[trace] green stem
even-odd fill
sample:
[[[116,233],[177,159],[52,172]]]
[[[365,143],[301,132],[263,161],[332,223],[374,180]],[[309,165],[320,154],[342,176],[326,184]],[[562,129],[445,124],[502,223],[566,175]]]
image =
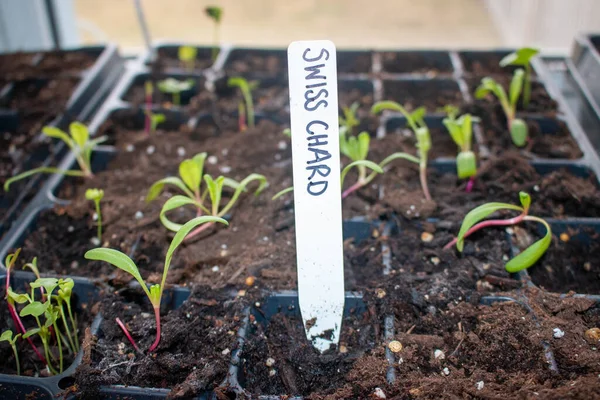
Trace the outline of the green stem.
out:
[[[21,375],[20,370],[20,361],[19,359],[16,345],[13,343],[11,343],[11,345],[15,358],[17,373],[17,375]]]
[[[90,175],[86,175],[86,172],[78,170],[62,170],[58,168],[50,167],[41,167],[39,168],[35,168],[31,170],[22,173],[8,179],[4,184],[4,191],[8,192],[10,185],[15,182],[36,174],[40,173],[55,174],[53,173],[61,174],[67,176],[75,176],[84,177]]]
[[[73,342],[72,335],[68,326],[68,325],[65,314],[63,305],[59,303],[59,307],[64,328],[67,335],[68,341],[66,344],[69,349],[70,353],[75,353],[75,346]]]
[[[57,371],[56,370],[52,365],[51,358],[54,358],[52,354],[49,352],[49,348],[46,339],[42,338],[42,341],[44,349],[45,356],[47,361],[47,365],[50,371],[53,375],[57,375]]]
[[[76,352],[79,352],[78,330],[75,318],[74,319],[71,307],[70,302],[66,301],[67,307],[67,309],[71,322],[73,330],[73,334]]]
[[[95,205],[97,217],[97,236],[100,242],[101,242],[102,238],[102,219],[100,205],[100,200],[96,199],[95,201]]]
[[[213,63],[215,62],[217,57],[218,57],[219,51],[219,24],[215,23],[214,27],[214,31],[213,35],[214,39],[214,44],[212,50],[212,59]]]
[[[63,371],[63,360],[62,341],[60,331],[56,322],[56,320],[53,324],[57,341],[59,352],[59,368],[61,374]]]
[[[422,158],[420,164],[420,180],[423,192],[426,199],[426,200],[431,201],[432,199],[428,188],[427,177],[427,160],[426,158]]]

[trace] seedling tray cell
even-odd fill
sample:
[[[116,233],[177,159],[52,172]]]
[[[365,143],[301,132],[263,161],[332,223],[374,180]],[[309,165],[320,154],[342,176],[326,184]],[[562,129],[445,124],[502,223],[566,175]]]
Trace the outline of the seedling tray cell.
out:
[[[435,77],[439,75],[451,75],[454,71],[454,67],[451,58],[450,53],[445,51],[389,51],[377,53],[381,63],[381,72],[387,74],[396,74],[425,75],[429,77]]]

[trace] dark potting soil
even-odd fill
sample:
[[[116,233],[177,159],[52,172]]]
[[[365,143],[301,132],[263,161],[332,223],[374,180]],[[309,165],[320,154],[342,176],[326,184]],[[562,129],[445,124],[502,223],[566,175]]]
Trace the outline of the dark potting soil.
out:
[[[451,61],[447,53],[440,54],[416,51],[414,52],[407,51],[403,52],[381,52],[382,68],[383,72],[396,73],[412,73],[427,74],[428,77],[435,77],[441,74],[451,74],[453,70]]]
[[[447,105],[452,105],[459,106],[462,102],[462,96],[458,84],[452,80],[428,80],[402,81],[386,80],[383,83],[384,100],[389,100],[397,102],[404,106],[409,111],[413,110],[419,107],[424,106],[428,112],[435,112]]]
[[[372,72],[372,60],[373,56],[372,52],[364,51],[341,51],[337,53],[337,71],[339,74],[350,73],[363,73],[363,74]]]
[[[522,112],[537,113],[549,116],[555,116],[558,108],[558,103],[551,97],[542,83],[534,81],[531,84],[530,104],[525,108],[523,104],[523,93],[517,105],[517,111]],[[481,78],[465,78],[470,92],[475,104],[494,105],[494,111],[497,107],[502,112],[501,106],[499,100],[492,94],[488,94],[485,98],[480,100],[475,98],[475,93],[481,82]],[[494,79],[504,88],[507,93],[512,77],[510,76],[494,76]],[[490,109],[483,111],[482,116],[485,116],[485,112]]]
[[[50,52],[26,53],[19,53],[5,54],[0,57],[0,75],[3,79],[17,81],[31,79],[53,79],[67,77],[81,77],[83,71],[92,66],[98,57],[99,53],[95,52],[73,51],[54,51]]]
[[[258,77],[283,77],[287,76],[287,52],[279,50],[262,50],[264,51],[239,49],[232,52],[229,56],[224,68],[225,71],[228,76],[235,76],[239,75],[247,77],[251,76]]]
[[[266,326],[260,323],[252,323],[248,338],[245,343],[241,357],[240,379],[249,396],[268,395],[303,395],[309,398],[321,398],[328,395],[333,396],[328,398],[367,398],[371,390],[377,386],[385,386],[385,372],[387,365],[380,339],[383,334],[376,315],[368,311],[363,315],[351,315],[344,318],[340,340],[340,352],[334,349],[321,354],[306,340],[302,319],[278,314],[272,317]],[[336,392],[344,392],[343,396],[334,396]]]
[[[39,359],[31,347],[27,340],[20,339],[16,341],[22,376],[49,376],[46,368]],[[16,375],[17,373],[14,354],[10,345],[6,342],[0,343],[0,358],[5,361],[0,365],[0,374]],[[93,318],[90,308],[87,305],[78,311],[74,307],[73,311],[78,325],[78,335],[80,347],[82,346],[85,329],[91,325]],[[2,331],[8,329],[12,330],[14,335],[17,332],[5,301],[6,290],[5,292],[4,282],[0,290],[0,297],[2,301],[0,309],[0,320],[2,325]],[[65,370],[71,365],[77,354],[70,354],[63,344],[63,370]],[[58,347],[53,339],[50,348],[50,352],[57,357],[53,364],[57,369],[59,365],[58,358]],[[31,317],[23,317],[21,319],[26,329],[30,329],[36,326],[35,320]],[[32,339],[40,354],[44,355],[44,350],[41,340],[39,336],[33,335]],[[64,332],[64,328],[59,320],[59,328]],[[36,297],[39,301],[39,292],[36,292]],[[18,294],[24,291],[15,290]],[[2,397],[2,391],[0,388],[0,397]],[[22,307],[17,306],[19,311]],[[42,264],[39,269],[43,269]]]
[[[181,307],[175,310],[163,310],[161,314],[161,341],[156,351],[150,354],[146,352],[155,339],[156,331],[154,314],[148,304],[142,306],[131,300],[144,298],[140,291],[122,296],[114,295],[103,298],[101,309],[103,319],[98,337],[90,340],[90,347],[76,373],[76,384],[82,398],[96,399],[100,385],[122,385],[172,389],[171,397],[189,398],[212,390],[225,380],[230,363],[231,353],[237,346],[237,332],[243,318],[242,303],[233,299],[224,292],[215,291],[206,287],[197,287]],[[137,354],[114,319],[121,318],[144,354]]]
[[[556,119],[541,120],[543,124],[549,122],[557,126],[550,131],[543,131],[540,123],[534,119],[524,118],[528,126],[529,142],[523,147],[523,151],[535,157],[553,159],[577,159],[582,158],[583,154],[568,128],[564,122]],[[511,149],[517,149],[513,143],[503,114],[497,115],[496,118],[488,119],[482,124],[485,143],[492,153],[499,153]]]
[[[467,53],[459,53],[459,56],[463,64],[464,71],[468,74],[479,76],[494,75],[494,77],[499,76],[512,76],[515,70],[523,67],[515,66],[511,66],[501,67],[499,64],[502,58],[510,53],[507,52],[500,52],[496,54],[491,53],[479,54],[476,52],[471,53],[465,52]],[[532,70],[532,76],[536,76],[536,72]]]
[[[212,54],[212,48],[197,48],[197,52],[196,59],[191,70],[188,65],[179,60],[178,52],[179,47],[170,47],[159,48],[157,52],[157,58],[153,63],[149,63],[153,71],[158,72],[162,72],[167,69],[177,69],[189,72],[197,71],[209,68],[213,65]]]
[[[572,291],[578,293],[600,295],[600,244],[598,231],[583,228],[579,230],[569,229],[561,235],[553,233],[552,243],[544,255],[528,272],[533,282],[541,288],[558,293],[566,293]],[[523,250],[542,237],[542,227],[528,223],[525,229],[515,227],[513,239],[519,249]]]

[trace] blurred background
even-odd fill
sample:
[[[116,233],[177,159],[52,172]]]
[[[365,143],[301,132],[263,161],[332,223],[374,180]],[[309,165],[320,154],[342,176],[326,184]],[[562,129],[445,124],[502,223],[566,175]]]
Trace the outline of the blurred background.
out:
[[[339,48],[477,48],[516,47],[524,45],[539,46],[548,53],[567,53],[577,32],[600,30],[600,0],[305,0],[301,1],[267,0],[141,0],[153,40],[172,39],[200,44],[212,44],[212,22],[204,15],[204,7],[213,4],[223,6],[224,14],[221,32],[222,42],[250,46],[287,46],[292,40],[325,38],[333,40]],[[9,51],[51,48],[55,37],[64,48],[109,41],[118,43],[125,52],[132,54],[143,50],[144,42],[134,7],[134,0],[1,0],[0,5],[0,51]],[[46,18],[49,8],[56,26],[55,30]]]

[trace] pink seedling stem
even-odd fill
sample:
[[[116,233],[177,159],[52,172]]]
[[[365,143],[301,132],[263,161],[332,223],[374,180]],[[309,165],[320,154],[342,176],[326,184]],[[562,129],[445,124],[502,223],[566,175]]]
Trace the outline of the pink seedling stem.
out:
[[[156,324],[156,329],[157,329],[156,333],[156,337],[154,342],[150,348],[149,349],[150,352],[152,352],[157,348],[161,338],[161,333],[160,312],[160,307],[155,307],[154,309]]]
[[[13,322],[17,329],[18,333],[25,334],[26,330],[19,316],[15,307],[8,298],[8,290],[10,286],[10,266],[7,270],[5,290],[6,294],[7,304]],[[27,340],[31,346],[33,350],[43,364],[46,365],[46,360],[37,349],[32,340],[30,336],[25,340]]]
[[[432,199],[429,190],[427,182],[427,172],[426,167],[421,167],[420,170],[420,181],[426,200],[431,201]]]
[[[475,182],[474,177],[470,177],[466,185],[466,189],[465,190],[467,193],[471,193],[473,189],[474,185]]]
[[[185,238],[184,241],[188,241],[192,238],[198,235],[209,228],[213,226],[214,224],[213,222],[209,222],[202,225],[188,234]]]
[[[523,213],[516,217],[510,219],[504,220],[489,220],[481,222],[475,225],[471,228],[465,233],[464,238],[465,238],[476,232],[481,229],[491,226],[508,226],[517,224],[524,220],[527,215],[527,209]],[[444,246],[444,249],[449,249],[457,243],[457,237],[450,242]]]
[[[342,194],[342,199],[344,199],[350,195],[352,193],[360,188],[364,185],[361,181],[357,182],[345,190]]]
[[[122,330],[129,341],[134,348],[138,353],[142,353],[141,352],[135,341],[122,321],[118,318],[115,319],[116,322]]]

